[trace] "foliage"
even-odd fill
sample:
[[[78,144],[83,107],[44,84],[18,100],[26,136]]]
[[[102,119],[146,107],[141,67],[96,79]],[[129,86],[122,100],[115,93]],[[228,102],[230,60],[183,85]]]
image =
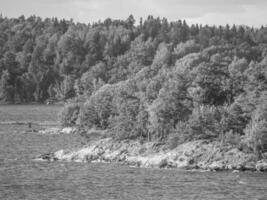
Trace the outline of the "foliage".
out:
[[[80,108],[79,104],[75,103],[67,103],[62,110],[60,115],[60,119],[62,126],[72,126],[77,124],[78,116],[79,116]]]
[[[155,18],[151,16],[137,24],[132,16],[124,20],[116,20],[108,19],[91,24],[82,24],[55,18],[42,20],[38,17],[32,16],[28,18],[23,17],[11,19],[0,17],[0,97],[1,103],[16,103],[43,102],[49,99],[68,102],[62,113],[62,125],[77,125],[82,126],[86,129],[105,129],[113,133],[116,138],[121,139],[159,140],[169,142],[171,147],[183,141],[202,138],[214,139],[223,138],[229,143],[236,138],[243,137],[242,142],[257,152],[265,151],[266,118],[264,108],[266,99],[267,81],[267,52],[266,27],[254,28],[243,26],[205,26],[194,24],[190,26],[184,21],[169,22],[165,19]]]
[[[261,157],[261,153],[267,152],[267,103],[265,100],[264,104],[258,106],[258,108],[254,111],[251,122],[248,125],[245,130],[246,136],[245,140],[249,147],[251,147],[256,154],[260,157]]]
[[[94,125],[94,127],[104,129],[109,127],[110,125],[110,118],[111,118],[116,114],[115,112],[113,100],[114,98],[115,89],[116,85],[105,85],[102,87],[97,91],[89,97],[89,99],[85,102],[83,110],[82,119],[81,123],[86,126],[92,128]]]
[[[195,108],[187,121],[183,123],[179,123],[177,127],[178,131],[184,138],[188,140],[188,139],[192,140],[193,139],[207,139],[218,138],[221,133],[223,133],[223,127],[221,122],[222,120],[222,116],[223,112],[222,109],[212,106],[201,106]]]

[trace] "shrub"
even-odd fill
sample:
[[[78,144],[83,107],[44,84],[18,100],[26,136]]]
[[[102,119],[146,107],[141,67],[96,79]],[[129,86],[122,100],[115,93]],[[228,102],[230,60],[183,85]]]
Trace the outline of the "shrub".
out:
[[[177,147],[178,145],[182,143],[181,135],[177,134],[170,134],[168,137],[167,141],[166,142],[167,147],[172,150],[173,149]]]
[[[79,116],[80,108],[79,103],[68,103],[67,105],[66,103],[60,115],[60,120],[61,124],[63,127],[76,125]]]
[[[109,85],[107,84],[102,87],[96,92],[90,96],[90,97],[85,103],[83,109],[81,113],[81,123],[88,128],[97,127],[95,128],[105,129],[109,127],[110,123],[110,118],[114,115],[114,111],[113,98],[115,93],[114,90],[116,86],[114,85]]]
[[[222,132],[223,134],[223,128],[221,124],[222,114],[222,110],[213,106],[201,106],[199,107],[194,109],[189,119],[186,123],[179,124],[176,128],[179,134],[184,136],[184,140],[190,139],[210,139],[218,137]]]
[[[245,131],[245,141],[248,146],[253,149],[254,153],[257,154],[258,158],[261,158],[261,154],[265,152],[267,152],[267,105],[265,101],[265,104],[258,106],[258,108],[254,111],[251,122],[249,124],[246,128]]]
[[[182,42],[177,45],[175,49],[174,47],[174,57],[178,59],[181,58],[190,53],[199,52],[200,50],[200,45],[195,43],[195,41],[193,40],[189,40],[183,43],[184,42]]]
[[[222,144],[227,145],[229,145],[239,148],[243,145],[241,144],[242,136],[240,134],[234,133],[232,130],[227,132],[226,133],[221,135],[220,138],[220,139],[222,143]]]
[[[242,105],[241,105],[237,103],[233,103],[232,105],[228,107],[224,107],[222,111],[222,118],[221,123],[223,128],[223,132],[226,133],[231,132],[232,134],[243,135],[244,135],[244,130],[246,127],[249,121],[249,117],[247,112],[243,111]]]
[[[113,125],[111,132],[112,132],[115,139],[119,140],[132,139],[132,140],[137,139],[140,134],[139,133],[136,128],[136,122],[128,118],[126,117],[128,116],[120,116],[114,120]]]

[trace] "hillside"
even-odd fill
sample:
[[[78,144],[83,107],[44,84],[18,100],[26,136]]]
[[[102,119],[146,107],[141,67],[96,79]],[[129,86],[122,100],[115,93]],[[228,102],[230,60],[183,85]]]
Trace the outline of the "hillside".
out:
[[[179,144],[187,141],[203,139],[216,140],[235,146],[241,151],[255,153],[259,159],[267,150],[267,68],[267,27],[255,28],[243,26],[216,26],[189,25],[184,21],[169,22],[165,19],[150,17],[137,23],[132,16],[125,20],[107,20],[92,24],[82,24],[64,20],[52,19],[43,19],[34,16],[26,18],[22,16],[16,19],[0,18],[0,72],[1,78],[0,97],[2,103],[18,103],[54,101],[67,101],[61,120],[64,126],[77,126],[86,133],[90,129],[106,130],[115,139],[131,139],[143,141],[159,140],[174,148]]]

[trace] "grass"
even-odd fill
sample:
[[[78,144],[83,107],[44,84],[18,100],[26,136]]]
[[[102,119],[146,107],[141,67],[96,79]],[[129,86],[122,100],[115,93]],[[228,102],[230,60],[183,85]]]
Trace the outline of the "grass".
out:
[[[29,122],[36,123],[47,124],[51,123],[54,124],[58,124],[58,117],[60,112],[62,108],[62,106],[54,105],[0,105],[0,123],[3,124],[24,124]]]

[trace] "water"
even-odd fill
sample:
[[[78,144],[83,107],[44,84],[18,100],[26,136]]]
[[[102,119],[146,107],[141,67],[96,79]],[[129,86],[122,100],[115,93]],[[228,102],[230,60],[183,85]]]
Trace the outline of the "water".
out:
[[[32,157],[39,154],[57,150],[63,148],[77,148],[83,143],[83,139],[76,136],[61,135],[57,136],[44,136],[31,133],[24,134],[19,131],[4,131],[0,129],[0,200],[88,200],[100,199],[107,200],[118,199],[127,200],[188,199],[208,199],[212,200],[223,199],[242,199],[246,200],[251,199],[267,199],[267,173],[254,173],[250,172],[242,173],[220,172],[221,173],[207,172],[194,172],[175,170],[145,169],[135,168],[113,164],[60,163],[38,162],[33,162]]]

